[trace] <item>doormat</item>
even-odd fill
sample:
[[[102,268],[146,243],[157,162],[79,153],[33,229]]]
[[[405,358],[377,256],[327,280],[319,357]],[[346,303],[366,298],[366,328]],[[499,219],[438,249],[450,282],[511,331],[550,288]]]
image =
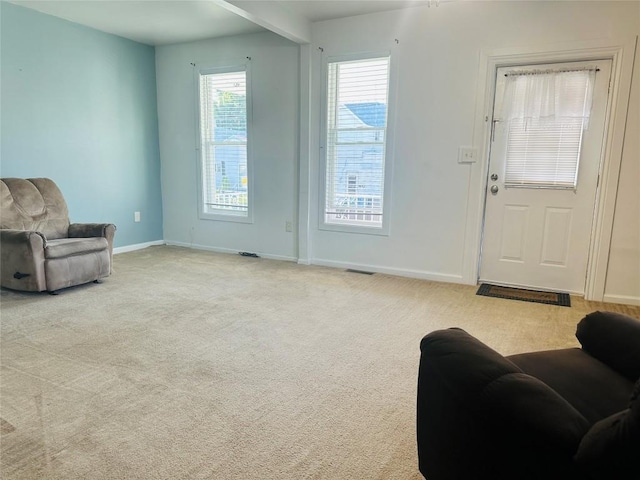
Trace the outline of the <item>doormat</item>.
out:
[[[476,294],[478,295],[492,297],[516,300],[538,303],[561,306],[571,307],[570,295],[565,293],[548,292],[522,289],[482,283]]]

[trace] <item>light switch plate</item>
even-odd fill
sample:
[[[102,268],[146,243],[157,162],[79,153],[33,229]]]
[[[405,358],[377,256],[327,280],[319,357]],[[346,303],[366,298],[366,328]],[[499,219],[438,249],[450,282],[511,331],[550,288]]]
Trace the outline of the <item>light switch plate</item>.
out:
[[[458,153],[458,163],[463,164],[476,163],[478,154],[478,149],[474,147],[464,146],[460,146]]]

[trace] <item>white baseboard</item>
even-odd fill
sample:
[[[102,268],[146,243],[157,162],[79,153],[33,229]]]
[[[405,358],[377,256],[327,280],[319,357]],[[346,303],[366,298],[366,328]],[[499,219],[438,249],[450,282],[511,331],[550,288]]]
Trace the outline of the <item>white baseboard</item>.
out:
[[[462,284],[464,283],[462,275],[444,274],[418,270],[391,268],[374,265],[340,262],[321,259],[300,259],[290,256],[276,255],[260,252],[254,252],[262,258],[283,261],[296,262],[301,265],[315,265],[341,269],[353,269],[426,280]],[[219,253],[234,254],[238,254],[240,250],[196,244],[171,240],[159,240],[156,241],[121,247],[114,248],[114,254],[123,253],[138,250],[157,245],[165,245],[182,247]],[[615,303],[626,303],[620,300]]]
[[[113,249],[113,253],[116,254],[124,253],[144,249],[153,246],[164,245],[166,241],[162,240],[153,241],[137,244],[124,246],[122,247],[117,247]]]
[[[183,247],[199,250],[209,251],[218,253],[237,254],[240,252],[239,250],[195,244],[170,240],[164,241],[167,245]],[[283,261],[297,262],[297,258],[288,256],[276,255],[260,252],[254,252],[262,258]]]
[[[464,283],[462,275],[446,274],[417,270],[392,268],[374,265],[360,264],[342,262],[320,259],[311,259],[309,264],[344,269],[352,269],[370,272],[380,273],[398,276],[427,280],[441,282],[462,284]]]
[[[629,305],[640,306],[640,297],[619,295],[610,295],[604,294],[603,301],[608,303],[612,303]]]
[[[457,275],[399,268],[382,267],[378,265],[370,265],[358,263],[337,262],[332,260],[326,260],[319,258],[299,258],[282,255],[274,255],[267,253],[259,252],[255,252],[258,256],[272,260],[278,260],[288,262],[296,262],[300,265],[318,265],[324,267],[338,268],[344,270],[349,269],[380,273],[402,277],[417,278],[424,280],[430,280],[435,282],[456,283],[465,283],[461,275]],[[238,254],[238,250],[230,248],[215,247],[171,240],[158,240],[154,242],[140,243],[136,245],[130,245],[123,247],[114,248],[112,253],[119,253],[130,252],[157,245],[171,245],[177,247],[192,248],[196,250],[202,250],[210,252],[223,253]],[[615,303],[629,303],[620,300]]]

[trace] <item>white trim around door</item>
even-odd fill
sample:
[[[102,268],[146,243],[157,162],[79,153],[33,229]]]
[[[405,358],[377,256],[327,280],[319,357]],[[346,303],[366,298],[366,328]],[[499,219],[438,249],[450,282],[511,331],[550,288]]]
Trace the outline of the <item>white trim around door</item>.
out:
[[[585,293],[586,300],[603,301],[605,287],[618,181],[622,156],[633,67],[638,37],[616,40],[611,39],[504,49],[480,52],[473,137],[473,146],[477,148],[479,153],[477,161],[469,164],[470,178],[466,220],[465,251],[463,266],[463,278],[465,283],[476,284],[478,279],[485,195],[487,181],[491,110],[493,106],[496,70],[502,66],[584,60],[611,59],[612,63],[610,102],[607,109],[603,152],[599,174],[600,180],[596,196],[595,215],[592,230]]]

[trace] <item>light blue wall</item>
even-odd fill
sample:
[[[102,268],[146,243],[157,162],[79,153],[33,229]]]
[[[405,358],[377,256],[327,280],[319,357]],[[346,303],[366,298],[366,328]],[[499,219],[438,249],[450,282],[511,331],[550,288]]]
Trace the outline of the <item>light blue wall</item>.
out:
[[[0,174],[4,177],[50,177],[59,185],[67,201],[72,222],[111,222],[117,225],[115,246],[125,246],[162,239],[162,210],[154,48],[0,1],[1,28],[0,147]],[[134,211],[141,211],[141,223],[134,223]]]

